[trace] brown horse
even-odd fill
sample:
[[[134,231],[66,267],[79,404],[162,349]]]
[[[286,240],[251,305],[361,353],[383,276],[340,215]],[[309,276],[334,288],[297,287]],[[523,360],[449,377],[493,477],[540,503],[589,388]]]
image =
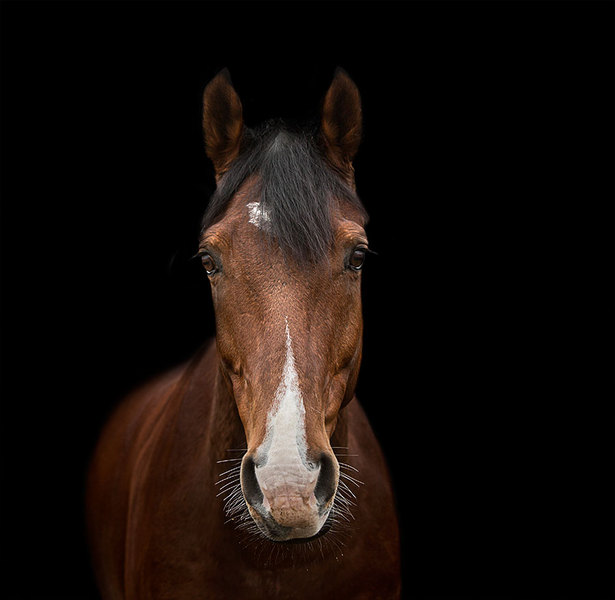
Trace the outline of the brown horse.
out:
[[[172,370],[132,394],[114,414],[101,436],[91,467],[88,488],[88,522],[94,565],[102,596],[106,599],[137,599],[366,598],[398,598],[400,593],[399,538],[392,490],[382,452],[354,393],[362,352],[361,272],[369,248],[364,228],[367,216],[356,194],[352,163],[361,135],[361,108],[358,90],[346,73],[338,69],[324,100],[319,125],[301,130],[275,121],[253,130],[243,125],[242,106],[225,69],[207,85],[204,95],[204,130],[207,153],[214,165],[217,187],[205,214],[198,255],[210,281],[216,317],[216,338],[186,364]]]

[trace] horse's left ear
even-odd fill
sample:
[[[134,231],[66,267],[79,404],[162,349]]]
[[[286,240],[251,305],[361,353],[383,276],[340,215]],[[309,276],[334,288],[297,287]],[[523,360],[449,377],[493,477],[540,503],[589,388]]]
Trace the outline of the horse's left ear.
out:
[[[327,92],[323,103],[321,119],[321,126],[327,157],[336,167],[348,172],[352,173],[352,161],[360,144],[362,128],[362,113],[360,96],[357,86],[343,69],[337,68],[333,80]]]

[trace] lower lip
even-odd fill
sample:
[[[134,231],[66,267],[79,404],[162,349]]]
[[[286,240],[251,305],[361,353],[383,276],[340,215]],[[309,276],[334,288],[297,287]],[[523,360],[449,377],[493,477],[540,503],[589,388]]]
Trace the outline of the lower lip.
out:
[[[326,534],[330,530],[331,526],[327,520],[325,523],[319,531],[319,532],[312,536],[307,538],[294,538],[286,540],[276,540],[269,538],[272,542],[280,544],[301,544],[313,541],[322,536]]]

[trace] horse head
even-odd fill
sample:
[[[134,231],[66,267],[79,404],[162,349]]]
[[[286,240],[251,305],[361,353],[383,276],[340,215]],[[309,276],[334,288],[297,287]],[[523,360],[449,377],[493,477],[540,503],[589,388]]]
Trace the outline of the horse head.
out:
[[[244,125],[242,105],[226,70],[217,75],[205,88],[203,118],[206,151],[214,166],[217,186],[204,217],[198,253],[210,282],[216,321],[216,341],[223,384],[236,403],[248,444],[240,469],[241,492],[252,518],[266,538],[276,541],[311,538],[324,530],[339,486],[340,468],[330,442],[342,407],[353,398],[362,350],[361,272],[369,247],[364,227],[368,218],[356,194],[352,163],[361,137],[361,107],[358,89],[346,73],[338,69],[326,94],[317,126],[301,129],[273,121],[252,130]]]

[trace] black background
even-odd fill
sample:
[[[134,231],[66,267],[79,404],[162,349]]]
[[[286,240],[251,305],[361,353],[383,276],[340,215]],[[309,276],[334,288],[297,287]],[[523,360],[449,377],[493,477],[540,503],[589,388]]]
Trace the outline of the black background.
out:
[[[214,184],[201,142],[200,107],[203,86],[223,67],[229,67],[249,127],[269,117],[314,117],[337,64],[347,69],[363,93],[364,141],[355,163],[359,193],[370,214],[369,243],[379,253],[364,270],[365,353],[358,392],[387,455],[395,485],[402,528],[405,597],[612,598],[613,588],[612,310],[613,306],[613,3],[29,3],[2,2],[2,490],[3,590],[10,598],[96,598],[83,534],[82,479],[100,427],[122,394],[151,375],[189,356],[214,330],[207,278],[186,259],[194,252],[199,221]]]

